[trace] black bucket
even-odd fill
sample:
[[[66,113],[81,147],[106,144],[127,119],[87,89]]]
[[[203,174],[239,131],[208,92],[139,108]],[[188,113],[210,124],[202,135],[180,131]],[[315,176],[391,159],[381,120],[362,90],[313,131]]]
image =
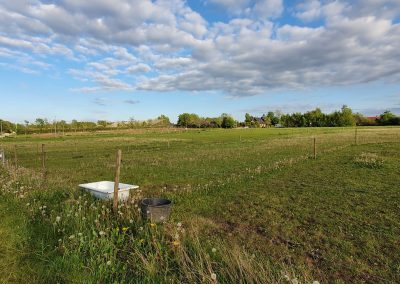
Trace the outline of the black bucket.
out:
[[[167,220],[169,217],[171,210],[172,203],[171,201],[167,199],[157,198],[145,198],[147,199],[142,199],[140,203],[142,216],[145,219],[155,223],[159,223]]]

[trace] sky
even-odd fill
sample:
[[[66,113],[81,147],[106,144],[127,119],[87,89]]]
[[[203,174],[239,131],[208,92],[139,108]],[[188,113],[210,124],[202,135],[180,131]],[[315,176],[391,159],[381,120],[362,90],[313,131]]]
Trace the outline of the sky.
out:
[[[227,113],[242,121],[246,112],[256,115],[278,110],[287,113],[307,111],[319,107],[327,113],[336,110],[345,104],[364,115],[377,115],[388,109],[400,115],[400,0],[310,0],[306,1],[272,0],[93,0],[0,0],[0,118],[20,122],[27,120],[32,122],[38,117],[61,120],[101,120],[118,121],[132,119],[143,120],[165,114],[175,121],[180,113],[191,111],[207,118]]]

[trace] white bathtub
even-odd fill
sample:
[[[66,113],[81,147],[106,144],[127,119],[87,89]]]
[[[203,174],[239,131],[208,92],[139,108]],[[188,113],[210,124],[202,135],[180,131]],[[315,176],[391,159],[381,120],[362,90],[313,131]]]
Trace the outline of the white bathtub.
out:
[[[113,199],[114,189],[114,182],[108,181],[98,181],[100,182],[95,182],[83,184],[80,184],[79,187],[85,189],[97,198],[102,199]],[[128,200],[129,196],[129,192],[131,189],[135,189],[139,188],[139,186],[135,185],[120,183],[119,182],[118,191],[118,199],[122,201]]]

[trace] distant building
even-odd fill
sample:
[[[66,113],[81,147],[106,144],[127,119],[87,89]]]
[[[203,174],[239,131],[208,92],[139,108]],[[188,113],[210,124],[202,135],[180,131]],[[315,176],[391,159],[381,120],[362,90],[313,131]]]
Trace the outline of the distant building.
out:
[[[254,122],[254,124],[258,124],[260,126],[258,127],[265,128],[266,126],[266,124],[264,120],[262,119],[264,118],[254,117],[253,118],[252,122]]]
[[[367,119],[375,121],[379,119],[381,117],[377,116],[369,116],[365,118],[367,118]]]

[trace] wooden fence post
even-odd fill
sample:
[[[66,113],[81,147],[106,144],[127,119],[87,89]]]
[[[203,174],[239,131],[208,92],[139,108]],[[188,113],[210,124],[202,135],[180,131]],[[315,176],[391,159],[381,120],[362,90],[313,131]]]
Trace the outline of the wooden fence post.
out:
[[[314,159],[318,158],[317,157],[316,144],[316,139],[314,136],[313,141],[313,145]]]
[[[355,144],[356,146],[358,142],[357,139],[357,126],[355,129]]]
[[[15,143],[14,148],[14,164],[16,168],[18,167],[18,163],[17,152],[17,146]]]
[[[117,151],[116,162],[116,170],[114,186],[113,203],[113,208],[114,212],[117,212],[118,208],[118,198],[119,182],[120,172],[121,162],[122,152],[120,149]]]
[[[45,145],[46,144],[42,144],[41,147],[42,164],[42,169],[43,177],[47,176],[46,175],[46,171],[45,158],[45,155],[46,157],[44,149]]]
[[[5,154],[4,149],[1,149],[0,152],[0,157],[2,161],[2,165],[5,166]]]

